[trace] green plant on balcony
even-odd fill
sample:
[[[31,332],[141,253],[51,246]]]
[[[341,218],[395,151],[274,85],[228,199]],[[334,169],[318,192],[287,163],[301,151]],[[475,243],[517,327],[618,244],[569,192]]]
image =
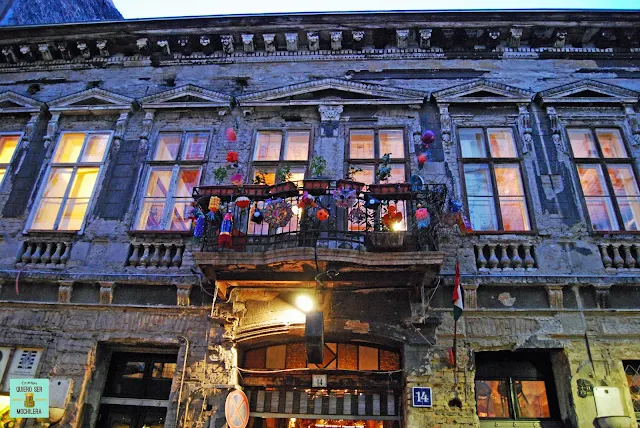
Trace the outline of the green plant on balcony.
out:
[[[381,162],[376,172],[376,177],[379,182],[387,181],[391,176],[390,157],[390,153],[386,153],[381,157]]]
[[[362,168],[353,165],[349,165],[349,167],[345,175],[345,179],[348,180],[354,180],[356,174],[362,172]]]
[[[280,168],[277,173],[276,178],[277,183],[284,183],[290,181],[292,175],[290,166],[287,165]]]
[[[221,166],[214,169],[213,172],[214,179],[217,185],[220,185],[227,177],[228,175],[228,171],[226,167]]]
[[[265,185],[267,184],[266,179],[267,172],[263,170],[258,170],[253,180],[253,184],[258,185]]]

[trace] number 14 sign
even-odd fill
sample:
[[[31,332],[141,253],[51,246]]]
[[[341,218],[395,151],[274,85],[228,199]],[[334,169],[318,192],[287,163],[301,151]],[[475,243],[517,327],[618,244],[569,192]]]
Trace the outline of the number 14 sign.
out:
[[[412,387],[412,407],[432,407],[432,392],[430,387]]]

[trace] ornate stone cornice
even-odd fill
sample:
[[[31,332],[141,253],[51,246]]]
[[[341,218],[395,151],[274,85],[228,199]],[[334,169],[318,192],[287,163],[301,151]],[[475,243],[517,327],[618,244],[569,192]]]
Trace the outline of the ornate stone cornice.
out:
[[[191,84],[183,86],[141,98],[139,102],[143,109],[156,109],[187,108],[210,108],[229,107],[232,100],[231,96],[199,87]]]
[[[49,110],[53,112],[76,113],[84,113],[88,112],[114,114],[112,113],[131,110],[135,99],[99,88],[92,88],[80,92],[59,98],[48,103]]]
[[[421,104],[429,98],[429,93],[393,87],[349,81],[330,78],[286,86],[236,97],[241,106],[282,106],[305,105],[342,105],[365,104]],[[317,92],[325,90],[334,90],[346,93],[344,97],[337,97],[333,99],[304,99],[296,100],[290,98],[300,94]],[[360,97],[349,98],[348,93],[356,94]],[[366,95],[370,98],[363,99],[361,95]]]
[[[640,92],[593,80],[586,79],[549,89],[541,92],[540,97],[543,102],[549,104],[610,104],[614,103],[625,104],[633,104],[637,102],[640,96]]]
[[[39,101],[33,99],[16,93],[12,91],[6,91],[1,93],[0,94],[0,114],[5,113],[39,113],[45,106],[45,104]]]
[[[533,98],[535,93],[530,91],[496,82],[487,80],[477,80],[435,92],[432,94],[438,103],[529,103]]]

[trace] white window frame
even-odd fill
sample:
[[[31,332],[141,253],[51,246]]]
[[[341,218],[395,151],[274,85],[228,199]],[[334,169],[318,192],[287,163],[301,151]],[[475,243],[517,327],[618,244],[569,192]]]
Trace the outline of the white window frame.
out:
[[[172,231],[170,228],[172,210],[168,207],[173,207],[177,199],[175,195],[179,172],[181,168],[198,168],[200,173],[198,185],[200,185],[204,174],[203,168],[207,161],[207,155],[212,140],[213,130],[207,129],[191,130],[163,130],[156,133],[155,138],[155,142],[148,154],[145,167],[146,171],[143,186],[140,191],[140,197],[136,207],[136,214],[134,217],[131,230],[135,232],[172,232],[179,233],[183,231]],[[168,196],[165,200],[165,204],[161,219],[162,228],[154,230],[138,229],[137,226],[143,213],[143,207],[146,200],[145,193],[149,185],[152,171],[172,171],[170,185],[167,191]],[[174,160],[153,160],[157,148],[161,134],[178,134],[182,134],[178,151],[178,158]],[[208,135],[203,158],[200,160],[182,160],[187,135],[193,133],[206,133]]]
[[[0,132],[0,137],[7,136],[18,136],[18,143],[14,152],[9,160],[8,164],[0,164],[0,168],[5,168],[5,172],[4,176],[0,181],[0,188],[1,190],[4,182],[5,182],[6,178],[12,171],[11,167],[16,158],[17,154],[20,150],[22,142],[24,136],[24,132]]]
[[[247,178],[247,182],[251,183],[259,170],[275,170],[275,179],[274,184],[278,182],[278,173],[284,167],[288,166],[292,169],[304,168],[304,179],[308,178],[309,170],[309,165],[313,156],[314,150],[314,129],[311,127],[289,127],[285,128],[260,128],[255,130],[253,141],[253,146],[251,150],[251,156],[250,160],[251,164],[250,174]],[[258,148],[258,138],[260,133],[269,133],[272,132],[279,132],[282,136],[279,157],[277,160],[259,160],[255,159]],[[288,134],[297,132],[309,132],[309,140],[306,160],[287,160],[283,159],[288,139]]]
[[[24,233],[33,232],[61,232],[83,234],[88,214],[93,211],[96,201],[96,189],[101,185],[105,166],[108,163],[114,132],[110,130],[99,131],[89,130],[67,130],[60,133],[57,139],[56,143],[51,152],[51,159],[49,160],[44,178],[41,183],[38,192],[37,197],[29,215],[26,228]],[[82,163],[82,167],[97,167],[99,170],[89,203],[79,230],[60,230],[57,228],[60,221],[61,211],[59,211],[53,229],[30,229],[39,207],[53,167],[73,168],[71,179],[69,184],[62,199],[61,207],[65,206],[68,199],[68,195],[71,189],[70,185],[75,177],[80,163],[62,163],[53,165],[53,157],[62,139],[65,134],[85,134],[84,144],[78,156],[80,160],[87,146],[86,143],[90,135],[97,134],[103,134],[108,135],[108,139],[103,160],[100,162]]]

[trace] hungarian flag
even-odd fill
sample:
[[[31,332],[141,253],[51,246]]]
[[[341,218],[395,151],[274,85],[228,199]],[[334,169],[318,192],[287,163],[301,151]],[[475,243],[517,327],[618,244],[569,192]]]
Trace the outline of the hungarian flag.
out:
[[[463,297],[462,290],[460,284],[460,270],[459,263],[457,260],[456,264],[455,283],[452,298],[453,307],[454,315],[454,320],[458,320],[462,316],[463,312]]]

